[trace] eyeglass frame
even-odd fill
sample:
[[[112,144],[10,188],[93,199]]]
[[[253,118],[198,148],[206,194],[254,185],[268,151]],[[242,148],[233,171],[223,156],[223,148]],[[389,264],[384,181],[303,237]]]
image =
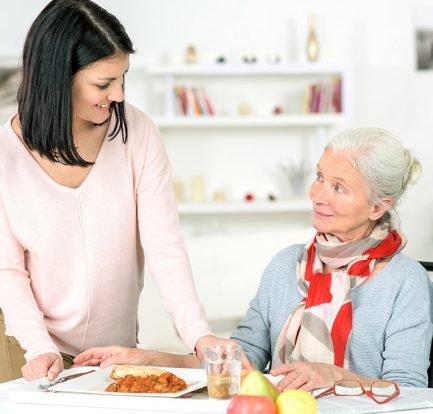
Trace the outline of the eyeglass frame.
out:
[[[315,397],[316,399],[333,394],[336,396],[361,396],[365,394],[367,396],[371,399],[378,404],[384,404],[396,398],[400,393],[400,389],[397,383],[393,381],[387,380],[381,380],[373,381],[370,386],[370,390],[366,390],[362,384],[362,383],[357,380],[340,380],[335,382],[333,386],[325,390],[316,396]],[[378,400],[374,397],[379,395],[372,393],[371,389],[373,388],[375,383],[386,383],[394,385],[396,390],[392,395],[388,396],[385,400],[381,401]],[[345,382],[349,382],[358,383],[359,387],[362,392],[359,394],[353,395],[355,394],[351,394],[343,395],[345,394],[336,393],[335,388],[337,385]]]

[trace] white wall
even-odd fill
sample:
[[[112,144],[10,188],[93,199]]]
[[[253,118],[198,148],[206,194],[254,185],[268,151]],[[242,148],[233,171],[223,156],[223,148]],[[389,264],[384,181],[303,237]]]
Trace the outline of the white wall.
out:
[[[351,62],[354,72],[354,111],[353,126],[379,126],[391,130],[417,155],[425,170],[418,184],[410,189],[400,208],[403,228],[409,240],[406,253],[420,259],[433,260],[433,192],[431,182],[433,175],[433,118],[432,114],[433,72],[421,73],[415,71],[415,53],[412,17],[414,4],[430,4],[408,0],[363,0],[343,2],[339,0],[304,1],[270,0],[100,0],[100,4],[119,17],[133,40],[137,50],[136,60],[143,62],[181,62],[187,45],[194,44],[198,51],[201,62],[212,62],[217,55],[223,54],[232,62],[240,61],[241,54],[255,53],[261,60],[266,54],[279,53],[285,61],[304,61],[304,50],[307,16],[310,11],[317,13],[321,62]],[[0,57],[19,54],[27,30],[32,20],[47,1],[37,0],[16,0],[12,2],[2,2],[0,17]],[[169,349],[180,348],[173,345],[174,332],[167,315],[149,310],[149,306],[142,305],[144,331],[141,336],[145,346]],[[144,96],[138,79],[132,79],[128,87],[129,99],[140,105]],[[154,303],[156,292],[151,281],[146,281],[144,301]],[[211,280],[197,280],[199,293],[206,301]],[[255,268],[246,292],[252,296],[261,271]],[[239,242],[239,260],[246,260],[247,247]],[[263,267],[273,252],[267,251],[262,255]],[[192,161],[199,156],[190,148]],[[210,276],[218,283],[218,272]],[[213,306],[206,306],[209,313],[214,314]],[[169,344],[167,331],[171,331]],[[192,252],[197,246],[190,245]],[[236,257],[230,263],[236,263]]]

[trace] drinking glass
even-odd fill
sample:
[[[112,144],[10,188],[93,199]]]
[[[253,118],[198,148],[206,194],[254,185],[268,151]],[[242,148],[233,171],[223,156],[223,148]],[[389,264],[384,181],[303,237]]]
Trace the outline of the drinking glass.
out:
[[[242,347],[233,345],[215,345],[210,347],[204,348],[204,352],[207,376],[207,383],[209,398],[214,399],[230,399],[238,393],[240,385],[241,361]]]

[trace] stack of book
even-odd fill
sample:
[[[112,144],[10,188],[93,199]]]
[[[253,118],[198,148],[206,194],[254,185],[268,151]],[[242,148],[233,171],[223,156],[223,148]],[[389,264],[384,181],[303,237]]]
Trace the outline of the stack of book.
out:
[[[215,111],[211,101],[208,96],[203,87],[197,87],[175,86],[174,91],[176,99],[176,113],[180,115],[193,116],[214,115]]]
[[[342,91],[342,86],[341,77],[330,81],[322,81],[308,85],[306,89],[304,104],[304,112],[309,113],[342,113],[342,101],[341,97]]]

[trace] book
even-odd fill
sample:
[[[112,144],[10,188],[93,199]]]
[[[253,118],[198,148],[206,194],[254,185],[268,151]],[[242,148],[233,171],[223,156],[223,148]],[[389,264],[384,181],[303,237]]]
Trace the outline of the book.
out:
[[[210,115],[215,115],[215,111],[211,101],[209,97],[205,91],[204,88],[200,88],[201,94],[205,103],[207,109],[207,113]]]
[[[334,110],[337,114],[342,112],[342,101],[341,97],[342,91],[342,82],[341,78],[337,78],[333,84],[332,103]]]
[[[174,88],[175,94],[177,99],[175,100],[177,101],[176,108],[178,114],[185,115],[188,113],[188,104],[186,96],[185,88],[182,86],[175,86]]]
[[[195,101],[197,104],[199,108],[201,116],[202,115],[208,115],[208,110],[201,91],[200,88],[195,87],[193,88],[192,88],[194,95]]]

